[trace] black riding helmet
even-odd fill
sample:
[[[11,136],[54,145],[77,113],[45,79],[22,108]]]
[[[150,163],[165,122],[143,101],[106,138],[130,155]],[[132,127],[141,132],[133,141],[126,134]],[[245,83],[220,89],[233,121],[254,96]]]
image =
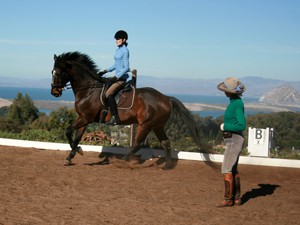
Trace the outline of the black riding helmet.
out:
[[[124,30],[120,30],[116,32],[114,38],[117,40],[121,39],[125,39],[128,40],[128,35]]]

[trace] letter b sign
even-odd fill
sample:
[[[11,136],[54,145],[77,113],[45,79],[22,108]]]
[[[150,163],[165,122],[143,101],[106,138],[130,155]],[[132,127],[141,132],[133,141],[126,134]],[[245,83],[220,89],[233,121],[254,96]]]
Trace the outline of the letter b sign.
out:
[[[255,141],[254,140],[255,144],[263,144],[263,138],[264,134],[262,129],[256,129],[255,132],[255,139],[254,137]]]

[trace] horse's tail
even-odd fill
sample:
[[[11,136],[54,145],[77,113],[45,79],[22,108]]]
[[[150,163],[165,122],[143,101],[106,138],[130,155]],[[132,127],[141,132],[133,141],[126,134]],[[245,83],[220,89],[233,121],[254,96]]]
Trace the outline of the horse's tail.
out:
[[[170,103],[171,101],[172,109],[172,113],[174,113],[174,112],[181,117],[189,129],[191,133],[193,141],[194,141],[200,149],[202,146],[200,139],[200,131],[199,126],[197,126],[196,122],[193,116],[190,112],[184,105],[183,103],[176,98],[170,96],[169,99]]]

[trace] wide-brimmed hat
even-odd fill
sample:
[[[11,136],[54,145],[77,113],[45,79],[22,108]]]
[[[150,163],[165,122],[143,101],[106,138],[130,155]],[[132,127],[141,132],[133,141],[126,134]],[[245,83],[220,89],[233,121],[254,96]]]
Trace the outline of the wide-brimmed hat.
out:
[[[220,83],[217,87],[219,90],[230,93],[237,94],[242,94],[246,89],[245,85],[240,82],[237,78],[233,77],[228,77],[230,78],[226,78],[224,82]]]

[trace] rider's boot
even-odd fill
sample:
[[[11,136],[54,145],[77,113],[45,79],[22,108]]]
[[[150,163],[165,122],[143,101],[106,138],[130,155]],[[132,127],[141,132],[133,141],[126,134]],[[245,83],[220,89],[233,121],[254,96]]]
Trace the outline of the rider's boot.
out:
[[[242,204],[241,199],[241,188],[240,177],[239,173],[237,173],[234,178],[235,191],[234,204],[235,205],[239,206],[240,205]]]
[[[224,174],[224,179],[225,189],[224,200],[216,206],[219,207],[224,207],[233,206],[233,178],[231,173],[226,173],[228,174]]]
[[[112,115],[110,120],[105,124],[109,125],[116,125],[120,123],[120,120],[118,114],[117,105],[116,103],[113,95],[109,95],[107,101],[108,99],[108,103],[110,108],[111,115]]]

